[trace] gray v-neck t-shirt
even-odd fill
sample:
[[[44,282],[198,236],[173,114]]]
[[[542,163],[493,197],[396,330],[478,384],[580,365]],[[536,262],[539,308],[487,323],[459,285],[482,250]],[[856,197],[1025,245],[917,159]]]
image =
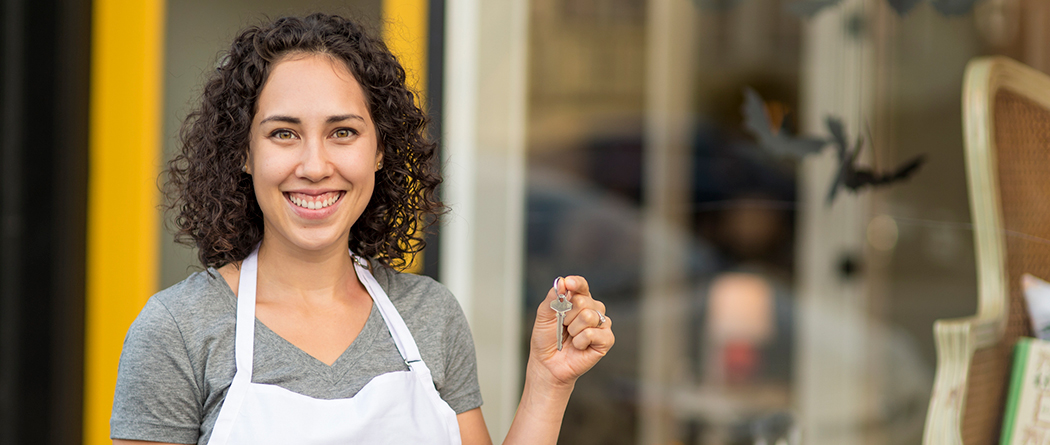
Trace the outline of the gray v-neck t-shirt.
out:
[[[234,343],[236,319],[236,297],[217,271],[199,272],[151,297],[127,333],[120,361],[111,424],[111,438],[206,445],[234,374]],[[463,311],[448,289],[428,277],[400,273],[375,264],[372,272],[404,320],[414,338],[442,399],[459,415],[483,404],[478,383],[474,345]],[[390,372],[408,370],[375,304],[360,334],[330,367],[304,352],[256,320],[253,374],[254,383],[271,384],[318,399],[351,398],[375,376]]]

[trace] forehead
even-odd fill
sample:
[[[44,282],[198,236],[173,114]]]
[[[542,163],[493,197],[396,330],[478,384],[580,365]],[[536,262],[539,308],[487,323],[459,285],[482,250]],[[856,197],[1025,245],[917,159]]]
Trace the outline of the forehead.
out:
[[[351,113],[368,116],[368,112],[363,90],[346,65],[334,57],[323,54],[290,54],[275,62],[257,100],[256,121],[270,114],[281,114],[304,117],[314,115],[327,116]]]

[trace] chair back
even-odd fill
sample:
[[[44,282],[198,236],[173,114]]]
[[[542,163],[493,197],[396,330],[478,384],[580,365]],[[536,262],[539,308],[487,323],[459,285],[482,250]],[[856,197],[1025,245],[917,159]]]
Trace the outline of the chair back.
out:
[[[938,355],[937,373],[924,433],[924,444],[964,444],[973,445],[998,443],[1009,383],[1013,347],[1019,337],[1032,335],[1021,284],[1021,274],[1028,273],[1050,281],[1050,77],[1005,57],[975,58],[967,67],[963,97],[967,174],[976,248],[978,283],[978,313],[971,317],[935,322],[935,333]]]

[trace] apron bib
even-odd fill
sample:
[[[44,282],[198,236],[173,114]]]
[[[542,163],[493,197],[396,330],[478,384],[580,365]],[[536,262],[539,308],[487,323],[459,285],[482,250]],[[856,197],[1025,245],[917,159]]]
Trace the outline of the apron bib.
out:
[[[367,290],[384,319],[394,341],[409,370],[386,373],[375,377],[354,396],[347,399],[315,399],[275,385],[252,383],[258,248],[242,262],[237,300],[237,313],[235,343],[236,373],[225,398],[208,443],[212,445],[239,444],[405,444],[409,443],[462,444],[455,412],[440,396],[433,383],[430,371],[422,360],[416,344],[402,318],[366,266],[365,260],[354,256],[354,266],[358,278]]]

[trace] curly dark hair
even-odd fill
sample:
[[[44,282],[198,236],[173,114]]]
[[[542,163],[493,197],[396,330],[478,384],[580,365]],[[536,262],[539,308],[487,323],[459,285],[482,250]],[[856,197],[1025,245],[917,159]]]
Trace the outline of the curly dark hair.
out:
[[[405,85],[405,71],[381,40],[370,35],[360,24],[338,16],[315,13],[304,18],[284,17],[265,25],[249,27],[239,34],[205,85],[199,107],[189,114],[180,132],[181,152],[168,163],[166,192],[169,211],[173,213],[177,242],[197,247],[200,262],[206,267],[217,267],[243,260],[263,238],[263,216],[256,199],[251,176],[243,171],[249,147],[249,133],[260,93],[275,63],[290,54],[325,54],[345,63],[365,93],[365,100],[376,127],[384,167],[376,173],[376,184],[370,202],[350,230],[349,247],[356,253],[395,267],[406,264],[407,256],[424,248],[423,232],[445,208],[435,196],[441,178],[435,163],[436,144],[426,133],[427,116],[415,103],[415,95]]]

